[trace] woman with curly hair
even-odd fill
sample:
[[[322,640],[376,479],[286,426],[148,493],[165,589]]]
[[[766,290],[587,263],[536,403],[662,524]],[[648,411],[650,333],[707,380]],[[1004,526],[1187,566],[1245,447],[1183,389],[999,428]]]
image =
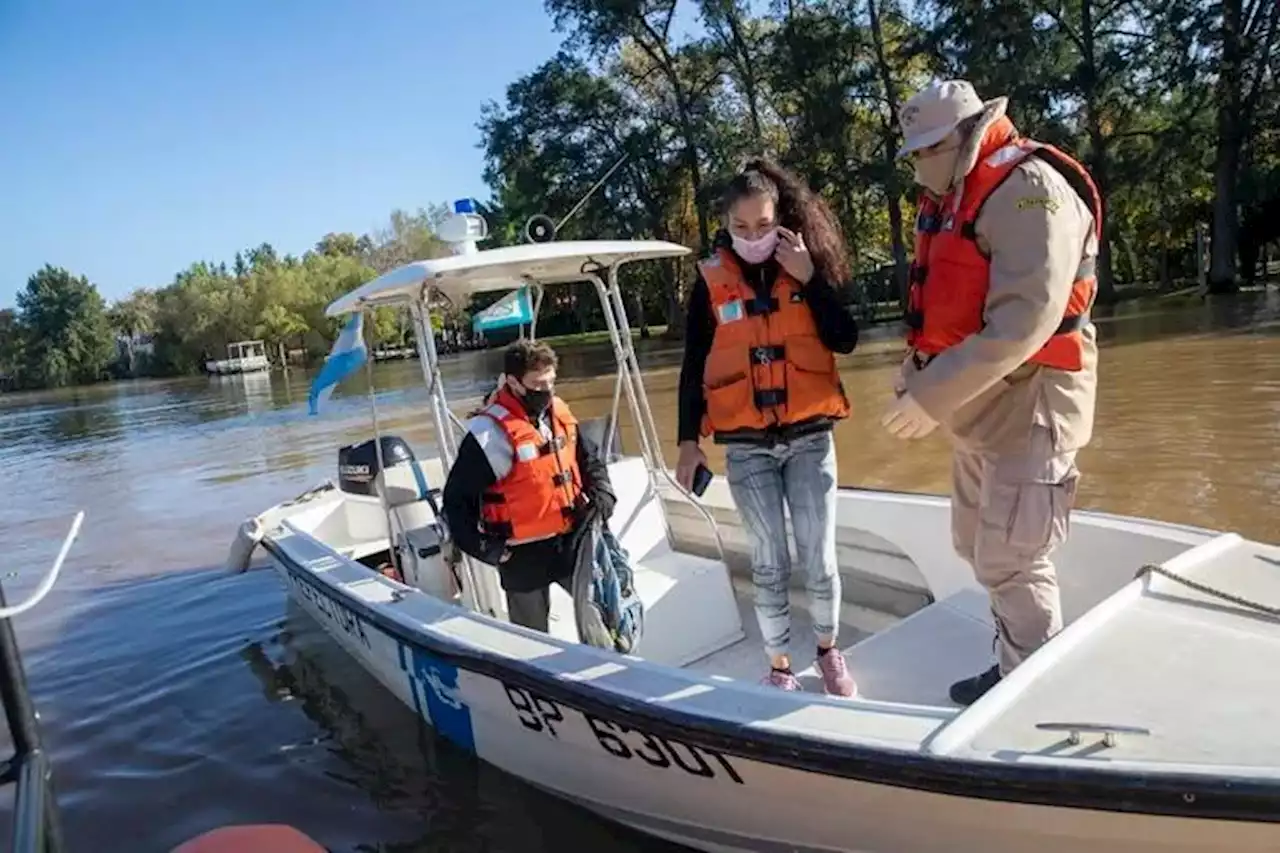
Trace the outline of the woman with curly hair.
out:
[[[707,435],[726,448],[726,478],[751,543],[755,608],[770,666],[764,683],[786,690],[802,689],[791,668],[789,587],[791,572],[784,504],[790,509],[798,562],[804,571],[816,642],[816,663],[828,694],[851,697],[857,689],[837,645],[841,592],[835,541],[837,471],[832,426],[850,412],[833,353],[850,353],[857,344],[858,330],[851,305],[838,295],[850,277],[842,230],[827,204],[794,175],[766,159],[751,160],[730,183],[723,199],[724,229],[717,233],[712,256],[701,262],[687,308],[686,347],[680,381],[677,479],[687,489],[707,459],[698,442]]]

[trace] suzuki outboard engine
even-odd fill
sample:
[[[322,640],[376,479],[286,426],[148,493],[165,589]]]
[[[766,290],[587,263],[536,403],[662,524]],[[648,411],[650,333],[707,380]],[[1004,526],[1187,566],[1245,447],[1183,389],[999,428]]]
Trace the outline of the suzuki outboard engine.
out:
[[[350,495],[385,499],[391,522],[391,537],[405,583],[446,601],[455,601],[459,591],[454,572],[446,562],[448,552],[447,533],[436,498],[440,491],[429,488],[425,473],[407,443],[398,436],[386,435],[380,437],[382,464],[379,468],[378,447],[373,439],[339,448],[339,488]]]
[[[342,491],[352,494],[376,496],[375,480],[380,470],[377,449],[374,438],[364,442],[339,448],[338,455],[339,486]],[[403,462],[414,463],[415,457],[409,445],[397,435],[383,435],[380,439],[383,464],[389,469]]]

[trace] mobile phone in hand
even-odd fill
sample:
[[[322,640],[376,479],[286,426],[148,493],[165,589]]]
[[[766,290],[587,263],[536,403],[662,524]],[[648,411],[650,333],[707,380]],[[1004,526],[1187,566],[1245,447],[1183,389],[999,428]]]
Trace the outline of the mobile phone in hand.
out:
[[[701,497],[709,485],[713,477],[711,470],[703,464],[699,464],[695,470],[692,480],[691,487],[691,492],[696,496]]]

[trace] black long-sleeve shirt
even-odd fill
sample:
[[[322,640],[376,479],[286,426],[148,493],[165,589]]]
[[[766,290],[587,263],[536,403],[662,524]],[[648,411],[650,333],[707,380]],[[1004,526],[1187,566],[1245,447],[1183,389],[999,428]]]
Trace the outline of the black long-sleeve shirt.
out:
[[[688,302],[684,357],[679,382],[678,413],[678,441],[698,440],[700,423],[705,411],[703,375],[716,327],[707,285],[699,273]],[[855,312],[856,306],[848,293],[839,292],[816,272],[803,289],[804,298],[813,315],[819,338],[824,346],[836,353],[845,354],[852,352],[857,344],[859,333]],[[746,279],[760,297],[770,295],[779,270],[778,263],[772,258],[760,265],[747,264],[735,255]],[[739,440],[758,441],[786,440],[794,430],[775,428],[761,435],[742,436]],[[805,423],[804,431],[831,428],[829,419]],[[717,248],[726,247],[727,239],[723,232],[716,239]]]
[[[481,500],[483,493],[498,481],[488,455],[470,429],[460,444],[457,458],[451,468],[442,492],[442,512],[449,527],[450,536],[463,552],[486,564],[498,566],[503,588],[515,592],[534,591],[560,579],[570,577],[574,569],[575,536],[582,527],[581,522],[569,533],[552,538],[509,547],[506,541],[486,534],[481,526]],[[616,500],[606,465],[595,442],[579,430],[576,447],[576,459],[582,479],[583,491],[589,502],[608,517]],[[511,554],[505,562],[499,563],[500,556],[509,548]]]

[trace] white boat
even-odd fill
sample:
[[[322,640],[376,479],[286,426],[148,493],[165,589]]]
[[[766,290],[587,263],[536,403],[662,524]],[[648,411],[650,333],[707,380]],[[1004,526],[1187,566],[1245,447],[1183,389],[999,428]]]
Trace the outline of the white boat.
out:
[[[227,346],[228,358],[219,360],[210,360],[205,363],[206,373],[217,375],[248,374],[269,370],[270,364],[265,352],[265,343],[261,340],[233,342]]]
[[[582,241],[505,247],[413,263],[377,278],[329,305],[329,316],[404,303],[412,313],[440,459],[419,462],[391,435],[343,451],[339,477],[244,523],[228,562],[242,570],[259,542],[292,595],[356,659],[446,739],[539,788],[643,832],[705,851],[858,851],[862,853],[1015,853],[1280,850],[1280,737],[1272,714],[1280,689],[1280,549],[1227,533],[1093,512],[1074,513],[1070,540],[1056,555],[1067,627],[967,709],[949,702],[948,685],[992,663],[993,630],[986,597],[951,546],[946,497],[841,488],[838,503],[840,561],[849,583],[842,648],[861,691],[855,700],[825,696],[812,669],[801,675],[808,691],[784,692],[758,684],[765,662],[745,586],[726,565],[717,521],[733,515],[722,481],[712,484],[705,504],[677,487],[664,459],[634,352],[617,271],[625,263],[683,256],[685,247],[656,241]],[[612,414],[596,424],[619,500],[611,527],[631,557],[645,610],[644,636],[634,656],[579,643],[570,597],[555,587],[549,635],[509,624],[495,569],[455,553],[434,502],[463,432],[445,397],[425,302],[440,295],[460,305],[472,293],[530,284],[536,289],[586,280],[603,300],[618,369]],[[638,455],[621,455],[613,438],[624,393],[640,445]],[[793,598],[796,645],[808,646],[803,610]],[[700,555],[674,549],[701,523]],[[374,571],[395,554],[406,583]]]

